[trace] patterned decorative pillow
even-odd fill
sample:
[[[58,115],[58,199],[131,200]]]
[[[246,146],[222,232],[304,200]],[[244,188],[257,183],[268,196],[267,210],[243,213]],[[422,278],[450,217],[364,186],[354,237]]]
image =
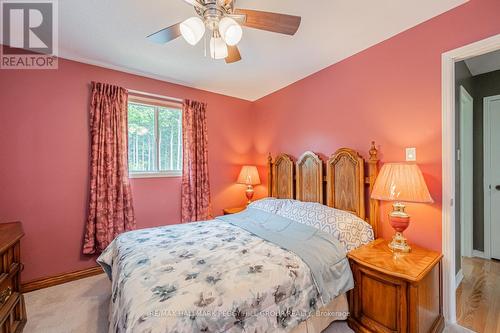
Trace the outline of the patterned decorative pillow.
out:
[[[290,200],[282,199],[278,199],[270,197],[268,197],[253,202],[249,205],[247,206],[250,208],[254,208],[262,210],[271,213],[276,214],[285,202],[289,201]]]
[[[374,240],[373,229],[369,224],[358,217],[348,212],[332,208],[318,203],[304,202],[293,200],[286,200],[276,214],[292,220],[312,226],[318,229],[329,233],[335,237],[346,247],[348,252],[358,247]]]

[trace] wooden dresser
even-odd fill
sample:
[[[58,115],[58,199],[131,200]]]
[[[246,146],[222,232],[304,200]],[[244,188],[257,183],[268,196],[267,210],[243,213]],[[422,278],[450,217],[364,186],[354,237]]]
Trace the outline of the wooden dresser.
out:
[[[24,300],[23,296],[20,292],[20,274],[22,267],[20,260],[20,240],[24,234],[20,221],[11,223],[0,223],[0,333],[15,333],[22,332],[27,320]]]
[[[373,242],[352,251],[348,255],[355,281],[355,287],[349,294],[349,300],[350,316],[348,320],[350,327],[357,332],[407,332],[414,333],[441,332],[444,327],[444,322],[442,308],[442,254],[412,245],[412,252],[394,254],[388,247],[388,241],[379,238]]]

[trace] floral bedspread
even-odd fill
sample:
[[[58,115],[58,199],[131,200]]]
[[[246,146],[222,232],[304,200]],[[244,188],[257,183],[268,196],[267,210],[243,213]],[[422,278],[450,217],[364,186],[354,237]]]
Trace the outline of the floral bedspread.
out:
[[[293,253],[258,237],[238,227],[220,220],[147,229],[125,233],[116,238],[97,260],[112,279],[112,298],[110,304],[110,332],[288,332],[322,306],[317,289],[313,281],[310,270],[303,260]]]

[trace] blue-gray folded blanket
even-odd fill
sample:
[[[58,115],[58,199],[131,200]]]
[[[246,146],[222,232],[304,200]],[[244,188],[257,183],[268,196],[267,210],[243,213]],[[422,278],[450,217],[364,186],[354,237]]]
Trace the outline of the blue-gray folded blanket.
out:
[[[216,218],[230,223],[298,255],[309,267],[323,304],[326,305],[339,295],[346,292],[354,287],[353,279],[344,247],[334,236],[310,226],[258,209],[249,208],[240,213]]]

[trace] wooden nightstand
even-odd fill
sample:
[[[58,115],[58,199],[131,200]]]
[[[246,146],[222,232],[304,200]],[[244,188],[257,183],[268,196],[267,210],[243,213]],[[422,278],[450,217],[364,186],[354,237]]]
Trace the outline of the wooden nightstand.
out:
[[[229,208],[223,209],[223,214],[226,215],[235,214],[240,212],[246,209],[248,207],[236,207],[234,208]]]
[[[373,242],[350,252],[348,255],[355,281],[355,288],[349,292],[349,300],[350,316],[348,320],[349,326],[357,332],[441,332],[444,327],[444,322],[442,310],[442,255],[438,253],[412,245],[412,251],[408,253],[393,254],[388,247],[388,240],[378,239]]]

